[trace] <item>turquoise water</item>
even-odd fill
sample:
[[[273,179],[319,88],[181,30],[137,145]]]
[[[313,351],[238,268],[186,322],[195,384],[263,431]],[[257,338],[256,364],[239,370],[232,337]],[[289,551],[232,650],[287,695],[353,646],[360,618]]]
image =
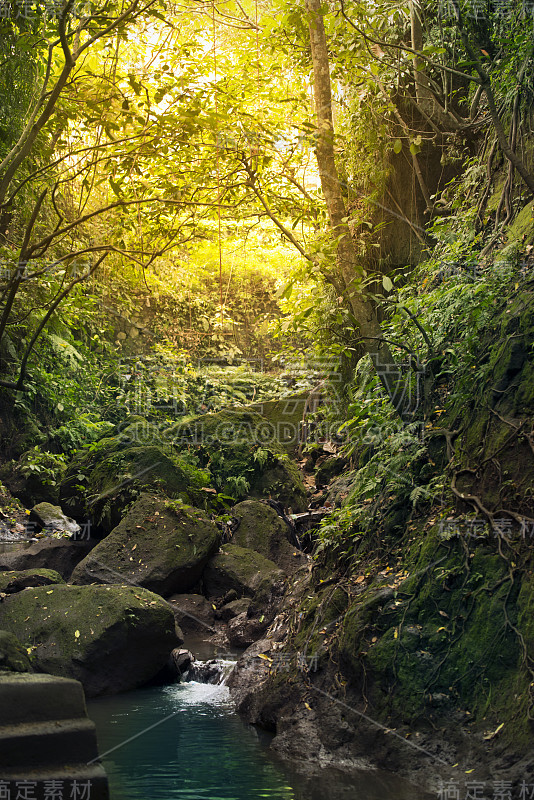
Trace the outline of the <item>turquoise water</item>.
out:
[[[244,724],[234,711],[226,687],[191,682],[151,688],[91,701],[88,705],[89,715],[97,726],[99,749],[110,780],[112,800],[259,800],[264,797],[273,800],[418,800],[422,796],[417,790],[378,772],[348,778],[334,769],[306,775],[290,771],[285,764],[274,759],[267,748],[267,740],[254,727]]]

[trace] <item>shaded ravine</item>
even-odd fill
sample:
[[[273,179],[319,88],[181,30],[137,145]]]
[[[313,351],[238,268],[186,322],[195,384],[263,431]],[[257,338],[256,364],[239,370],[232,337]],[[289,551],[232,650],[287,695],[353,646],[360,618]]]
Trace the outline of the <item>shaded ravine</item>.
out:
[[[99,747],[110,782],[112,800],[257,800],[264,798],[279,800],[419,800],[417,789],[377,771],[348,776],[336,770],[316,770],[308,764],[302,767],[308,772],[300,773],[275,758],[268,749],[270,737],[252,726],[244,724],[235,712],[226,687],[191,682],[149,688],[90,701],[87,710],[97,727]]]

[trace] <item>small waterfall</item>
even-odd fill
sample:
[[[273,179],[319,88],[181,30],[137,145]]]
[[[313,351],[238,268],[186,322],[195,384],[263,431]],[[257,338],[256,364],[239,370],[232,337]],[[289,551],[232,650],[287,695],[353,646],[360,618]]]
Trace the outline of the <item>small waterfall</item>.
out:
[[[180,680],[187,682],[194,681],[194,682],[218,685],[225,685],[227,679],[237,661],[213,658],[207,661],[192,661],[189,667]]]

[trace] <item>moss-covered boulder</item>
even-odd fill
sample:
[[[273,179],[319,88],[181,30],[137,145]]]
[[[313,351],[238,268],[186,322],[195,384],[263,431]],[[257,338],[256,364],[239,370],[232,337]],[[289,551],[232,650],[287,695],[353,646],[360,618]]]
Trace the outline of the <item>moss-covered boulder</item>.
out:
[[[209,562],[204,573],[204,584],[206,592],[209,597],[222,597],[229,591],[233,589],[239,597],[261,595],[267,595],[276,583],[284,580],[285,576],[275,563],[261,555],[249,549],[232,544],[228,544],[215,556]]]
[[[0,554],[0,570],[19,570],[48,569],[59,573],[64,580],[68,580],[74,568],[90,551],[94,545],[94,541],[72,541],[66,538],[54,539],[45,538],[26,547],[9,553]]]
[[[271,560],[287,573],[292,573],[307,560],[305,555],[291,544],[288,537],[290,532],[287,523],[268,505],[257,500],[245,500],[235,506],[232,510],[232,515],[240,521],[237,529],[232,538],[232,544],[252,550]]]
[[[122,586],[80,586],[59,585],[52,587],[40,587],[23,591],[6,598],[0,605],[0,628],[15,634],[25,646],[31,648],[33,662],[37,670],[55,675],[74,678],[81,681],[88,696],[110,694],[135,688],[145,683],[155,676],[165,664],[170,652],[177,644],[174,616],[167,603],[156,595],[140,587]]]
[[[75,584],[126,582],[139,585],[165,596],[178,592],[185,593],[198,581],[209,558],[217,549],[219,542],[218,528],[199,510],[165,498],[143,493],[131,507],[122,521],[106,538],[102,540],[74,570],[71,581]]]
[[[0,676],[2,671],[13,672],[32,672],[33,668],[26,649],[17,638],[14,634],[4,630],[0,630]]]
[[[25,570],[8,570],[0,572],[0,593],[11,594],[15,593],[29,587],[45,586],[64,583],[62,576],[54,570],[42,568]]]
[[[253,411],[226,410],[215,413],[210,413],[180,422],[165,432],[166,438],[179,450],[194,450],[201,464],[209,469],[213,476],[216,487],[223,493],[238,500],[246,495],[259,498],[272,497],[295,510],[301,510],[307,506],[306,492],[296,464],[290,460],[277,439],[275,427],[265,418]]]
[[[87,517],[107,535],[120,521],[126,507],[137,495],[140,489],[157,489],[188,504],[199,505],[205,501],[205,493],[201,490],[210,485],[210,477],[208,473],[191,465],[170,446],[163,441],[156,426],[139,422],[129,425],[114,436],[101,439],[90,451],[78,454],[70,464],[60,487],[61,504],[77,517],[82,518]]]
[[[34,506],[31,510],[29,517],[30,522],[35,524],[39,530],[43,529],[47,532],[52,533],[60,533],[69,535],[74,538],[81,530],[79,525],[71,518],[66,516],[60,507],[49,503],[43,502]]]
[[[254,404],[248,407],[264,417],[269,423],[277,440],[284,451],[290,454],[295,454],[302,440],[302,426],[307,413],[311,410],[316,410],[316,405],[312,407],[309,398],[310,393],[306,391],[278,399],[269,400]]]

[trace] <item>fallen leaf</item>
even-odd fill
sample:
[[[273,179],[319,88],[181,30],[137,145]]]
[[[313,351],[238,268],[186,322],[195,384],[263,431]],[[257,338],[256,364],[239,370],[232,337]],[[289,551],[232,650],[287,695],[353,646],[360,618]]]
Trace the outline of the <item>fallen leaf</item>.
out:
[[[80,636],[80,631],[78,630],[76,630],[74,634],[74,635],[77,640]]]
[[[504,726],[504,723],[501,723],[494,731],[486,735],[483,736],[484,740],[488,741],[493,739],[502,730]]]
[[[266,661],[271,662],[274,660],[265,654],[258,654],[258,658],[260,658]]]

